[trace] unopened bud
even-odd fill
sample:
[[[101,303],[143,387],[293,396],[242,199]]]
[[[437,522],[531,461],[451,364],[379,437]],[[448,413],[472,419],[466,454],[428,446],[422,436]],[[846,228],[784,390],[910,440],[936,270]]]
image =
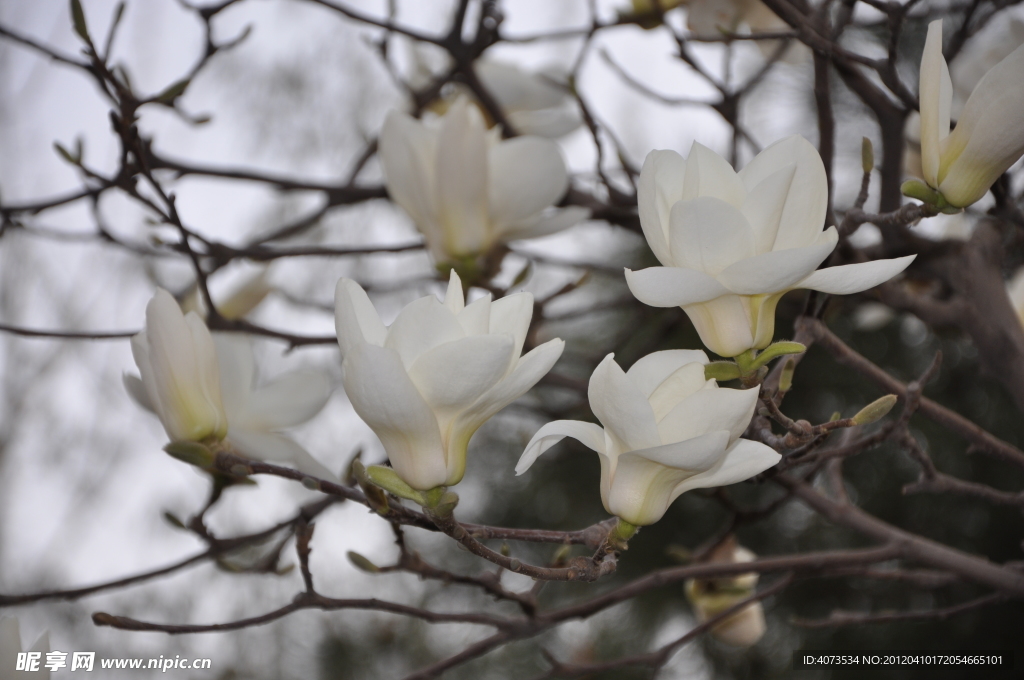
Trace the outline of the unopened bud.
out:
[[[357,568],[364,572],[373,574],[380,573],[381,569],[366,557],[355,551],[348,551],[347,556],[350,562]]]
[[[793,376],[795,371],[796,362],[791,358],[786,361],[786,362],[781,372],[779,382],[779,390],[784,393],[789,391],[792,387]]]
[[[893,407],[896,403],[898,399],[896,395],[891,394],[880,398],[869,404],[860,410],[852,419],[855,425],[865,425],[875,422],[885,416]]]
[[[873,146],[871,141],[868,137],[863,137],[861,151],[862,169],[865,174],[870,173],[874,167],[874,159]]]

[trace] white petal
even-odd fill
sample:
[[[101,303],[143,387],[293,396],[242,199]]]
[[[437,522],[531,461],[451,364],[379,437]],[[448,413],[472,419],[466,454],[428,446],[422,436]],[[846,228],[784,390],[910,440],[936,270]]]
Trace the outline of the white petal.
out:
[[[493,415],[528,391],[553,367],[564,349],[564,341],[556,338],[540,345],[521,357],[513,370],[508,376],[482,395],[473,406],[462,413],[455,426],[454,431],[470,431],[470,435]]]
[[[729,448],[719,464],[707,471],[694,476],[680,483],[674,491],[676,497],[686,491],[697,488],[708,488],[731,485],[750,478],[777,464],[782,457],[769,447],[761,443],[743,439],[739,439]]]
[[[337,284],[335,294],[335,326],[343,359],[355,344],[366,342],[379,346],[383,345],[387,332],[385,327],[363,288],[357,282],[343,277]]]
[[[401,357],[406,367],[411,367],[420,354],[439,345],[462,338],[466,335],[454,314],[434,296],[430,295],[416,300],[403,308],[387,332],[384,346],[396,350]]]
[[[446,455],[436,418],[409,378],[396,351],[367,344],[360,344],[353,347],[343,364],[345,390],[357,414],[370,426],[381,441],[395,470],[404,481],[415,489],[428,490],[444,484],[447,478]]]
[[[722,295],[728,294],[729,290],[714,278],[698,271],[676,267],[653,267],[638,271],[625,270],[627,285],[634,296],[645,304],[656,307],[686,306],[709,301]]]
[[[596,368],[591,377],[588,388],[588,397],[592,411],[605,428],[618,451],[640,450],[661,445],[653,410],[641,391],[626,375],[614,360],[610,353]]]
[[[728,431],[730,444],[741,436],[751,420],[757,403],[758,389],[734,389],[722,388],[703,390],[695,393],[678,403],[659,423],[660,436],[664,442],[684,441],[701,435],[707,432]]]
[[[749,190],[746,196],[741,210],[751,226],[754,234],[755,252],[759,254],[769,252],[773,249],[779,230],[788,194],[792,187],[792,182],[796,172],[796,164],[792,163],[770,174]]]
[[[484,335],[490,333],[490,324],[492,300],[489,292],[466,307],[457,315],[457,319],[467,336]]]
[[[437,150],[437,132],[399,111],[391,111],[385,120],[378,142],[378,156],[383,167],[390,198],[405,210],[428,239],[433,242],[442,238],[437,220],[435,161]]]
[[[613,474],[606,504],[608,511],[635,525],[644,526],[652,524],[660,519],[676,496],[675,490],[681,481],[717,462],[723,454],[728,438],[727,432],[712,433],[686,442],[680,442],[643,451],[625,453],[620,456]]]
[[[672,206],[682,199],[686,162],[678,153],[668,150],[654,150],[647,155],[637,184],[638,206],[639,218],[644,235],[651,249],[662,264],[669,267],[673,264],[669,247],[669,217]]]
[[[753,347],[755,339],[749,307],[750,298],[732,294],[726,294],[704,303],[688,305],[683,307],[698,333],[704,345],[713,352],[723,357],[733,357]]]
[[[255,360],[251,339],[247,336],[230,333],[217,333],[214,338],[220,374],[222,398],[229,424],[235,422],[248,410],[250,396],[256,380],[255,371]]]
[[[443,303],[455,315],[459,315],[465,307],[465,298],[460,277],[453,267],[450,271],[449,281]]]
[[[448,480],[461,479],[460,461],[464,465],[465,451],[472,436],[481,425],[503,408],[524,394],[538,382],[554,365],[564,348],[564,342],[559,339],[554,339],[535,348],[520,359],[511,373],[478,398],[475,404],[461,413],[453,424],[448,447],[449,453]]]
[[[590,209],[577,206],[569,206],[564,208],[552,208],[525,220],[506,225],[499,225],[497,229],[500,239],[505,242],[522,239],[537,238],[559,232],[573,226],[589,217]]]
[[[527,445],[515,469],[517,476],[522,474],[531,467],[538,457],[567,436],[575,439],[601,455],[605,456],[604,433],[602,428],[596,424],[569,420],[561,420],[548,423],[538,430]]]
[[[740,207],[743,203],[746,192],[743,183],[735,171],[725,159],[707,147],[695,141],[692,145],[687,160],[682,200],[688,200],[704,197],[716,198],[736,208]]]
[[[149,395],[142,380],[137,376],[125,372],[122,376],[123,383],[130,397],[140,406],[144,409],[154,414],[158,414],[150,399]]]
[[[832,267],[816,271],[793,287],[815,290],[826,293],[844,295],[863,291],[885,282],[900,273],[915,259],[915,255],[905,257]]]
[[[509,334],[494,335],[475,335],[437,346],[421,354],[409,370],[409,375],[417,389],[438,418],[444,436],[445,425],[459,412],[469,407],[485,392],[491,388],[507,374],[512,357],[513,339]]]
[[[521,353],[530,325],[534,308],[534,299],[531,293],[521,292],[506,296],[491,303],[489,333],[510,333],[515,339],[513,356],[518,357]]]
[[[660,385],[679,369],[687,364],[694,363],[707,364],[709,359],[702,350],[664,350],[649,354],[636,361],[626,373],[627,377],[638,387],[645,397],[649,397]]]
[[[921,117],[921,154],[924,179],[931,186],[938,187],[938,177],[940,162],[940,143],[949,134],[952,93],[952,84],[947,65],[942,53],[942,20],[938,19],[929,23],[920,69],[919,94],[919,105]]]
[[[769,252],[742,260],[726,268],[716,278],[732,292],[745,295],[768,294],[786,290],[812,273],[829,255],[834,249],[838,238],[835,228],[831,227],[825,233],[821,243],[809,246]]]
[[[308,421],[321,411],[331,396],[332,386],[330,379],[322,373],[307,371],[294,371],[278,378],[255,390],[251,397],[246,422],[252,426],[265,430],[275,430],[294,426]]]
[[[291,463],[300,471],[321,479],[336,480],[337,476],[308,453],[303,447],[284,435],[262,431],[231,427],[227,439],[241,454],[253,459],[269,462],[282,462]]]
[[[823,163],[816,149],[803,136],[793,135],[777,142],[762,151],[739,174],[747,190],[751,192],[770,176],[782,169],[795,164],[796,170],[787,195],[774,244],[772,250],[782,250],[814,244],[824,225],[828,198],[828,184]],[[771,211],[774,207],[774,200],[764,203],[764,210]],[[752,211],[754,206],[747,206]]]
[[[1024,53],[1022,45],[988,72],[972,93],[954,130],[950,135],[942,151],[942,161],[939,173],[939,189],[950,203],[957,206],[967,206],[980,199],[999,176],[1017,161],[1024,152]],[[950,166],[947,160],[950,155],[956,159]]]
[[[736,207],[720,199],[711,197],[701,197],[676,203],[670,213],[670,248],[673,260],[676,266],[703,272],[714,277],[729,265],[754,255],[753,232],[745,217]]]
[[[656,421],[660,422],[682,401],[704,388],[707,381],[705,377],[704,367],[703,363],[691,363],[681,367],[663,381],[649,397],[649,401],[655,414]],[[662,437],[662,442],[673,441]]]
[[[521,110],[508,112],[506,116],[513,128],[524,135],[534,135],[554,139],[565,135],[580,127],[584,122],[575,102],[568,101],[557,106],[539,110]]]
[[[488,215],[488,145],[485,126],[477,110],[464,98],[459,98],[442,119],[434,171],[436,173],[438,218],[444,235],[445,250],[450,255],[459,256],[479,253],[489,247],[492,236]]]
[[[488,171],[490,175],[489,196],[489,215],[495,225],[511,225],[535,215],[556,202],[564,195],[569,185],[569,179],[564,160],[557,144],[547,139],[536,137],[519,137],[499,144],[490,150],[488,162]]]

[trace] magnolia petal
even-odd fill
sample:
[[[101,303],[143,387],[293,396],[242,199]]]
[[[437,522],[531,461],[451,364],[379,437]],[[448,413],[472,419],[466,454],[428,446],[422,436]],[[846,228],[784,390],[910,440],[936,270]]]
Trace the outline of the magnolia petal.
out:
[[[247,410],[252,389],[256,382],[255,367],[255,358],[251,340],[248,336],[218,332],[214,337],[220,376],[222,398],[229,424],[235,422],[241,414]]]
[[[436,415],[444,433],[445,424],[460,411],[470,406],[485,392],[491,388],[507,374],[511,360],[514,341],[508,333],[471,336],[440,345],[421,354],[409,369],[409,376],[419,392]]]
[[[656,307],[682,307],[710,301],[722,295],[728,294],[729,290],[714,278],[700,271],[678,267],[651,267],[640,271],[624,270],[627,284],[632,294],[642,303]]]
[[[568,98],[566,90],[560,88],[541,75],[525,71],[511,64],[484,58],[473,62],[473,69],[500,106],[507,110],[540,110],[558,105]],[[515,128],[521,133],[526,133],[521,128]]]
[[[698,333],[703,344],[714,353],[724,357],[733,357],[754,346],[754,337],[748,305],[750,299],[733,294],[724,294],[710,301],[683,306],[684,311],[690,319]]]
[[[430,295],[416,300],[404,307],[388,330],[383,346],[396,350],[401,357],[406,367],[411,367],[417,358],[424,352],[440,345],[465,337],[465,332],[454,314],[434,296]]]
[[[491,149],[488,162],[488,171],[490,176],[489,193],[489,212],[492,222],[496,225],[514,224],[535,215],[562,198],[569,185],[569,178],[561,152],[557,144],[547,139],[527,136],[505,141]]]
[[[676,266],[703,272],[711,276],[716,276],[731,264],[754,256],[753,232],[748,222],[739,209],[720,199],[712,197],[699,197],[692,200],[685,200],[675,204],[670,211],[670,248],[673,261]]]
[[[249,402],[247,422],[252,425],[264,430],[275,430],[295,426],[311,419],[321,411],[331,396],[332,386],[330,379],[322,373],[303,370],[291,372],[271,381],[254,391]]]
[[[520,359],[510,374],[478,398],[475,404],[461,413],[453,423],[448,448],[448,480],[449,485],[461,480],[464,469],[466,449],[472,436],[481,425],[503,408],[524,394],[538,382],[554,365],[564,348],[564,342],[559,339],[554,339],[535,348]]]
[[[882,260],[832,267],[816,271],[793,287],[815,290],[826,293],[842,295],[860,292],[885,282],[903,271],[915,259],[916,254],[899,258]]]
[[[490,322],[492,302],[492,294],[488,291],[485,295],[464,308],[457,316],[458,321],[467,336],[485,335],[490,333]]]
[[[465,306],[465,298],[461,279],[453,267],[449,275],[449,281],[444,298],[443,303],[454,315],[458,316],[463,310]]]
[[[796,164],[792,163],[770,174],[749,190],[743,203],[741,210],[751,226],[754,236],[756,253],[760,254],[769,252],[773,249],[781,222],[786,202],[796,171]]]
[[[366,342],[379,346],[383,345],[388,332],[364,289],[356,282],[347,278],[342,278],[337,282],[335,294],[335,326],[343,359],[354,345]]]
[[[669,217],[672,206],[682,199],[686,162],[679,153],[669,150],[654,150],[647,155],[641,171],[637,186],[638,206],[639,218],[643,232],[650,248],[661,263],[670,267],[673,263],[669,247]]]
[[[521,353],[529,329],[534,307],[534,299],[531,293],[519,292],[502,298],[491,303],[489,326],[489,333],[509,333],[515,338],[513,357],[518,357]]]
[[[636,361],[625,374],[634,383],[647,398],[665,381],[669,379],[677,370],[690,363],[698,363],[702,365],[708,363],[708,358],[702,350],[664,350],[649,354]]]
[[[716,432],[683,442],[678,442],[646,450],[623,453],[618,457],[606,501],[606,510],[639,527],[652,524],[661,518],[674,498],[673,491],[681,482],[695,473],[713,466],[724,453],[728,440],[728,432]]]
[[[489,224],[487,203],[489,180],[487,130],[478,110],[463,97],[457,100],[442,119],[437,145],[436,164],[433,170],[436,176],[438,217],[444,237],[445,250],[449,255],[460,256],[479,253],[488,247],[493,236]]]
[[[704,370],[705,362],[695,362],[682,366],[665,379],[649,397],[649,402],[654,412],[656,421],[660,423],[680,402],[704,388],[707,382]],[[662,436],[662,441],[672,441],[666,439]]]
[[[564,341],[557,338],[540,345],[521,357],[511,373],[478,398],[475,404],[460,415],[455,426],[454,430],[471,430],[470,434],[500,410],[517,399],[531,389],[556,363],[564,348]]]
[[[537,458],[565,437],[571,437],[601,455],[606,457],[604,431],[599,425],[580,421],[561,420],[551,422],[541,427],[530,440],[516,466],[515,471],[517,476],[522,474],[530,468]]]
[[[577,206],[570,206],[563,208],[551,208],[531,218],[518,222],[506,225],[500,225],[496,227],[500,239],[504,242],[522,239],[537,238],[559,232],[569,228],[586,219],[590,216],[590,209]]]
[[[731,389],[724,388],[698,391],[680,402],[660,421],[658,429],[663,442],[687,440],[701,435],[707,432],[728,431],[729,441],[726,445],[738,439],[748,426],[757,403],[758,389]]]
[[[436,189],[434,185],[434,162],[437,152],[437,132],[418,121],[399,111],[391,111],[385,121],[378,140],[378,156],[383,167],[389,196],[410,216],[424,235],[432,242],[439,242],[441,235],[437,220]]]
[[[381,441],[395,470],[404,481],[415,489],[428,490],[444,484],[447,480],[446,453],[435,416],[408,376],[398,353],[394,350],[363,343],[354,347],[343,362],[345,390],[357,414],[370,426]]]
[[[814,244],[824,225],[829,191],[825,169],[817,150],[801,135],[792,135],[776,142],[759,153],[739,174],[746,189],[751,192],[770,176],[793,164],[796,168],[786,198],[772,250],[784,250]],[[764,204],[766,210],[771,210],[772,202]]]
[[[506,116],[513,129],[525,135],[536,135],[552,139],[563,136],[580,127],[583,123],[582,117],[575,103],[571,101],[553,107],[540,110],[521,110],[508,112]]]
[[[637,386],[630,380],[614,360],[614,354],[609,354],[596,368],[591,377],[588,388],[589,403],[594,414],[604,426],[618,451],[640,450],[657,446],[661,444],[653,411],[647,399]]]
[[[293,464],[298,470],[315,477],[332,481],[337,480],[337,476],[293,440],[280,434],[231,426],[227,439],[240,453],[252,459],[270,462],[284,462]]]
[[[971,95],[955,128],[944,145],[939,174],[939,189],[950,203],[957,206],[968,206],[981,198],[998,178],[1024,154],[1024,126],[1021,121],[1024,108],[1024,46],[1021,46],[984,75]],[[956,159],[949,165],[949,156]]]
[[[830,227],[823,235],[822,242],[808,246],[768,252],[736,262],[719,273],[716,278],[732,292],[743,295],[768,294],[786,290],[812,273],[829,255],[834,249],[838,238],[835,227]]]
[[[746,192],[743,183],[728,161],[707,147],[695,141],[692,145],[687,159],[682,200],[690,200],[702,197],[718,199],[736,208],[742,205]]]
[[[150,400],[150,397],[142,380],[137,376],[125,372],[122,376],[122,381],[130,397],[140,406],[144,409],[154,414],[157,414],[156,408]]]
[[[929,22],[925,44],[920,66],[919,99],[921,138],[921,156],[924,179],[931,187],[939,187],[940,142],[949,135],[952,94],[952,84],[947,65],[942,53],[942,19]]]
[[[691,489],[725,486],[746,480],[772,467],[781,460],[781,456],[768,446],[761,443],[739,438],[731,445],[722,459],[717,465],[705,472],[701,473],[681,482],[673,492],[673,498]]]

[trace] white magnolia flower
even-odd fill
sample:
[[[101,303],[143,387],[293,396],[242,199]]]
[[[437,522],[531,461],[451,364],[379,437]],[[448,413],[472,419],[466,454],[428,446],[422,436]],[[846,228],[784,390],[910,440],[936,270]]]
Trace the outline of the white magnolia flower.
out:
[[[981,199],[996,180],[1024,154],[1024,45],[1019,47],[985,74],[971,93],[952,133],[950,127],[953,87],[948,68],[942,53],[942,19],[930,22],[920,69],[921,156],[923,178],[928,185],[939,191],[951,206],[965,207]]]
[[[306,422],[320,412],[330,397],[332,390],[331,380],[322,373],[305,370],[292,371],[264,384],[259,383],[251,339],[247,336],[218,333],[214,337],[219,363],[221,387],[228,424],[227,440],[238,453],[257,460],[293,463],[298,470],[320,478],[335,479],[335,475],[298,444],[280,431]]]
[[[164,289],[158,289],[147,306],[145,328],[131,339],[132,352],[142,378],[125,374],[124,382],[131,396],[159,417],[171,441],[221,440],[226,435],[228,423],[222,399],[215,348],[209,331],[195,311],[184,315],[173,297]]]
[[[384,326],[364,290],[351,279],[340,280],[336,292],[336,327],[343,358],[344,387],[356,411],[380,439],[397,474],[410,486],[421,491],[458,483],[464,475],[467,446],[474,432],[489,418],[531,388],[555,364],[565,344],[559,339],[549,341],[520,356],[533,312],[533,296],[522,292],[492,302],[490,294],[465,306],[460,278],[453,269],[444,302],[431,295],[406,305],[389,328]]]
[[[866,290],[900,273],[915,256],[817,269],[833,250],[838,238],[835,227],[823,231],[828,191],[825,169],[815,148],[796,134],[777,142],[760,153],[739,174],[715,152],[695,142],[687,160],[673,151],[651,151],[644,164],[638,186],[639,217],[648,244],[664,266],[625,272],[630,291],[643,303],[658,307],[681,306],[690,318],[705,345],[720,356],[733,357],[751,348],[765,348],[773,339],[775,306],[787,291],[803,287],[837,295]]]
[[[759,579],[759,573],[752,572],[731,577],[715,579],[688,579],[683,589],[693,608],[699,623],[703,623],[752,595]],[[739,647],[749,647],[757,643],[767,630],[762,602],[755,602],[714,625],[710,633],[722,642]],[[712,556],[711,562],[741,563],[753,561],[757,555],[733,541],[726,542],[718,555]]]
[[[643,526],[656,523],[680,494],[695,488],[723,486],[745,480],[776,464],[781,456],[764,444],[739,438],[751,420],[758,397],[758,389],[742,390],[719,388],[714,380],[705,380],[706,355],[700,350],[670,350],[653,353],[639,360],[625,373],[610,354],[598,365],[591,378],[588,393],[591,409],[603,426],[579,421],[556,421],[541,427],[529,442],[516,468],[517,475],[526,471],[540,455],[567,435],[576,439],[599,454],[601,465],[601,495],[605,510],[634,525]]]
[[[501,141],[499,130],[488,130],[479,110],[465,98],[459,98],[442,118],[421,122],[395,110],[387,117],[379,141],[379,152],[386,176],[389,194],[413,219],[438,263],[454,262],[485,254],[498,243],[550,234],[571,226],[587,216],[587,210],[576,207],[560,209],[550,207],[568,190],[569,178],[559,147],[550,140],[527,136]]]
[[[23,649],[18,618],[8,617],[0,620],[0,680],[18,680],[25,677],[37,678],[44,680],[50,678],[50,672],[45,666],[46,654],[50,649],[48,632],[44,632],[36,642],[29,649]],[[20,652],[38,652],[42,655],[39,660],[37,671],[27,676],[24,671],[16,671],[17,659]]]

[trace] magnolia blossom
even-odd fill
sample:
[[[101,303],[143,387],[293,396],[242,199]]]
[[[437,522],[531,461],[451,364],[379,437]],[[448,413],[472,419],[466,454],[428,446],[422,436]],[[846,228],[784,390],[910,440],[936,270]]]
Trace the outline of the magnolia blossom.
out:
[[[752,595],[759,579],[759,573],[752,572],[736,576],[716,579],[690,579],[686,581],[684,588],[687,597],[693,607],[699,623],[703,623]],[[719,622],[712,627],[711,634],[722,642],[739,647],[748,647],[757,643],[764,635],[766,628],[763,606],[760,602],[755,602]],[[757,555],[730,539],[712,554],[710,562],[740,563],[753,561]]]
[[[739,438],[751,420],[758,397],[758,389],[742,390],[719,388],[714,380],[705,380],[706,355],[700,350],[670,350],[653,353],[639,360],[624,373],[610,354],[598,365],[590,380],[588,394],[592,411],[603,426],[579,421],[556,421],[541,427],[529,442],[516,468],[517,475],[526,471],[542,453],[568,435],[600,454],[601,468],[601,497],[606,511],[636,526],[655,524],[679,495],[691,489],[729,485],[749,478],[776,464],[781,456],[764,444]]]
[[[425,490],[458,483],[464,475],[467,446],[474,432],[495,413],[530,389],[555,364],[565,344],[559,339],[550,340],[520,357],[533,312],[533,296],[522,292],[492,302],[489,294],[466,306],[460,279],[453,269],[443,303],[431,295],[406,305],[389,328],[384,326],[364,290],[354,281],[342,278],[336,289],[336,327],[343,358],[344,386],[355,411],[378,435],[397,474],[414,489]]]
[[[274,290],[269,279],[270,266],[260,267],[259,271],[243,280],[224,295],[222,300],[214,296],[217,310],[221,317],[231,320],[241,319],[245,317],[264,301],[267,295]],[[197,283],[188,291],[181,303],[182,310],[186,313],[194,311],[202,318],[206,318],[208,314],[206,301]]]
[[[824,167],[815,148],[797,135],[783,139],[764,150],[738,173],[720,156],[695,141],[687,160],[672,151],[651,151],[644,164],[638,186],[639,219],[649,246],[664,266],[625,272],[629,288],[640,301],[656,307],[681,306],[695,326],[705,346],[726,358],[770,344],[774,334],[774,310],[780,298],[791,289],[804,288],[835,294],[850,294],[870,288],[900,273],[915,256],[833,267],[815,271],[834,249],[838,238],[835,226],[823,231],[828,189]]]
[[[1024,154],[1024,46],[1019,47],[985,74],[968,98],[954,130],[950,133],[950,125],[953,88],[948,68],[942,53],[942,19],[929,24],[920,70],[921,156],[923,178],[928,185],[939,191],[951,206],[965,207],[981,199],[996,180]]]
[[[147,306],[145,328],[131,339],[132,352],[142,378],[125,374],[124,381],[130,395],[159,417],[171,441],[185,441],[222,440],[227,432],[228,423],[222,399],[215,347],[209,331],[195,311],[184,315],[174,298],[165,290],[159,288]]]
[[[551,207],[568,190],[569,178],[559,147],[551,140],[526,136],[502,141],[498,129],[488,130],[479,110],[462,96],[441,118],[421,122],[395,110],[387,116],[378,145],[390,196],[410,215],[425,238],[428,247],[438,263],[456,262],[484,254],[498,243],[550,234],[578,223],[588,212],[578,207],[559,209]]]
[[[0,680],[15,680],[22,677],[29,677],[47,680],[50,676],[50,671],[44,665],[46,660],[45,656],[50,650],[48,633],[44,632],[36,642],[29,649],[23,649],[18,618],[8,617],[0,620]],[[29,676],[25,676],[23,671],[16,671],[18,654],[24,651],[40,653],[39,664],[35,672]]]

